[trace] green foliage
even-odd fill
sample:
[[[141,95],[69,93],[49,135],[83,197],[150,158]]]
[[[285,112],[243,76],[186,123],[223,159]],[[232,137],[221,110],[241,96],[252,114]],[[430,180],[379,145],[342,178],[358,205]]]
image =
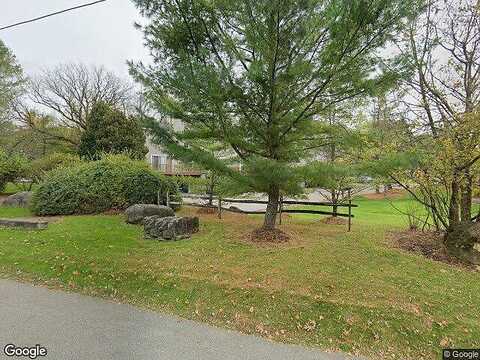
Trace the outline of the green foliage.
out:
[[[432,160],[427,154],[419,149],[411,149],[408,151],[395,153],[391,152],[386,152],[382,155],[380,155],[375,159],[370,159],[363,161],[361,165],[359,165],[359,170],[368,175],[387,178],[396,173],[404,171],[407,172],[412,172],[420,166],[428,164],[428,162]]]
[[[88,162],[82,162],[70,167],[62,167],[52,171],[46,177],[44,181],[35,192],[32,201],[32,211],[38,215],[83,214],[97,213],[112,209],[124,209],[129,206],[138,203],[157,203],[157,196],[160,191],[161,202],[165,203],[167,191],[171,194],[171,200],[179,200],[176,184],[171,180],[151,170],[145,162],[132,160],[124,155],[110,155],[100,160]]]
[[[319,187],[325,189],[334,189],[338,191],[344,189],[353,187],[357,182],[360,174],[357,166],[346,164],[341,164],[329,162],[318,161],[310,164],[304,168],[303,172],[305,179],[310,186],[315,187]]]
[[[7,155],[4,151],[0,149],[0,191],[4,190],[7,183],[12,182],[22,177],[26,176],[28,169],[28,161],[23,157],[19,155]]]
[[[473,191],[473,197],[480,198],[480,186],[474,186]]]
[[[58,168],[63,167],[67,167],[74,166],[78,165],[81,161],[78,155],[69,153],[52,153],[36,160],[31,163],[30,174],[30,178],[35,182],[41,182],[45,177],[47,173]]]
[[[143,159],[148,151],[145,145],[145,135],[137,119],[133,117],[126,116],[123,112],[103,102],[98,102],[93,107],[86,120],[86,129],[82,135],[78,151],[80,156],[87,159],[97,159],[103,154],[118,154],[123,153],[127,154],[133,159]]]
[[[252,191],[257,191],[267,193],[272,186],[280,188],[284,194],[295,195],[301,194],[303,190],[300,184],[302,180],[301,174],[298,170],[299,167],[290,166],[284,162],[271,160],[259,157],[252,157],[243,163],[242,174],[249,180],[239,184],[233,183],[232,185],[236,187],[231,189],[238,193]]]
[[[0,123],[5,110],[8,106],[10,102],[18,93],[20,87],[23,82],[23,75],[22,70],[15,57],[10,50],[6,46],[0,39]]]

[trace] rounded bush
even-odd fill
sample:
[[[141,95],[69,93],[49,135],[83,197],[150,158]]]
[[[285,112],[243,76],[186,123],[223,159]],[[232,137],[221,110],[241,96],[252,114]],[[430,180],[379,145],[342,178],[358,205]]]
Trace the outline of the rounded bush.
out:
[[[62,167],[68,167],[78,165],[81,161],[80,157],[76,154],[64,153],[52,153],[38,159],[34,160],[31,164],[29,177],[35,182],[41,182],[48,173],[53,170]]]
[[[160,202],[165,204],[167,191],[172,201],[176,201],[180,199],[176,183],[172,180],[151,170],[145,162],[132,160],[122,155],[110,155],[101,160],[81,163],[74,166],[58,168],[47,174],[44,180],[35,191],[32,200],[32,210],[37,215],[59,215],[100,213],[109,210],[122,210],[134,204],[141,203],[157,203],[158,194],[160,197]]]

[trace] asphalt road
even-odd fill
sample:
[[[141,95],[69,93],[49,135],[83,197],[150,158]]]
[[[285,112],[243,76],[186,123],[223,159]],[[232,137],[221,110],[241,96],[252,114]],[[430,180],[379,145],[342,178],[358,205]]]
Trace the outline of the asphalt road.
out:
[[[338,360],[351,359],[339,354],[330,354],[295,346],[273,343],[263,339],[217,328],[202,324],[136,308],[132,306],[114,303],[99,299],[34,286],[6,280],[0,280],[0,359],[9,359],[4,353],[4,347],[10,343],[24,347],[39,344],[47,349],[47,356],[36,359],[81,360],[120,360],[125,359],[144,360],[245,360],[249,359],[282,360]],[[15,357],[15,359],[28,359],[28,357]]]

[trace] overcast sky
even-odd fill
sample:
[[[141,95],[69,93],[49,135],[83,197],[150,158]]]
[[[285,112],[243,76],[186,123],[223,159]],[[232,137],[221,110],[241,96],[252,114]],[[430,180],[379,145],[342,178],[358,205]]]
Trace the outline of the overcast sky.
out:
[[[127,60],[144,60],[149,58],[143,46],[142,34],[133,27],[134,22],[141,20],[138,11],[130,0],[109,0],[103,3],[62,14],[32,23],[9,29],[0,31],[0,38],[15,54],[27,74],[32,74],[45,67],[53,66],[59,63],[80,62],[87,64],[103,65],[110,70],[124,77],[128,77]],[[0,19],[0,27],[92,1],[93,0],[0,0],[1,4]]]

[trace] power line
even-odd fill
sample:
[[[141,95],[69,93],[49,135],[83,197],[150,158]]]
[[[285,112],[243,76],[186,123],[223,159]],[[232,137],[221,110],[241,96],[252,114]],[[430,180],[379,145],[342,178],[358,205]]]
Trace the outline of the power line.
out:
[[[0,31],[18,26],[29,23],[44,19],[46,18],[60,14],[71,11],[90,6],[103,2],[108,1],[106,0],[98,0],[96,1],[77,6],[69,8],[59,11],[48,14],[35,18],[29,20],[23,21],[6,26],[0,28]]]

